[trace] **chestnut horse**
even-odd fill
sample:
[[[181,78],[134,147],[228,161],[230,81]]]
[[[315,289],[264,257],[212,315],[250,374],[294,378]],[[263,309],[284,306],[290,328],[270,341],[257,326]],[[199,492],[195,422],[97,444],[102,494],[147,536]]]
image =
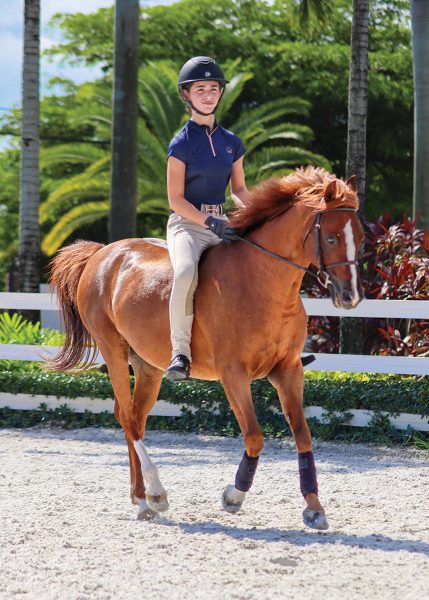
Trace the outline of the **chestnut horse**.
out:
[[[336,306],[352,309],[362,298],[357,259],[363,235],[357,212],[358,206],[354,177],[345,183],[320,168],[307,167],[282,178],[269,180],[253,191],[247,204],[232,215],[231,223],[245,239],[232,244],[220,243],[205,253],[199,265],[199,282],[194,298],[191,377],[222,382],[244,438],[245,451],[233,485],[228,485],[223,494],[223,507],[230,512],[238,512],[250,487],[264,442],[255,414],[250,388],[250,380],[267,377],[277,390],[284,415],[290,425],[297,446],[301,490],[307,504],[303,514],[305,524],[317,529],[326,529],[328,525],[324,510],[319,500],[310,432],[303,412],[303,370],[300,357],[306,335],[306,316],[299,293],[304,270],[311,264],[319,268]],[[163,374],[169,363],[171,351],[168,307],[172,281],[172,271],[165,242],[153,239],[125,239],[105,246],[99,243],[80,241],[62,249],[53,260],[50,282],[57,290],[66,331],[66,342],[60,353],[50,364],[52,369],[65,370],[92,364],[97,346],[107,365],[115,396],[115,415],[124,430],[129,450],[132,502],[138,505],[138,518],[147,519],[168,508],[167,495],[142,440],[148,415],[156,402]],[[134,395],[130,391],[129,362],[135,373]],[[271,257],[257,247],[249,247],[249,242],[270,251]]]

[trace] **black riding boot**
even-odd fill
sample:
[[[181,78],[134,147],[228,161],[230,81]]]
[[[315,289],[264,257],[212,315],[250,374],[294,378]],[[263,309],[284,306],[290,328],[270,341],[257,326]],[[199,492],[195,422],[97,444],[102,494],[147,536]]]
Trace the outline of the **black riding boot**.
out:
[[[173,381],[177,381],[189,379],[190,369],[190,362],[186,355],[179,354],[174,356],[170,365],[167,369],[166,374],[167,379]]]

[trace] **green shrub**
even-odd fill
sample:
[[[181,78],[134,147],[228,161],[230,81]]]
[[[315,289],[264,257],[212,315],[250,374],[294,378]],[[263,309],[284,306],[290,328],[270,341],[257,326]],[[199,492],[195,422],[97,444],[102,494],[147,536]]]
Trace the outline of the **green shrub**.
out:
[[[322,406],[327,422],[322,423],[313,418],[308,419],[312,434],[322,439],[390,443],[415,443],[424,448],[429,439],[427,434],[395,430],[380,410],[394,416],[403,411],[427,416],[429,412],[429,380],[425,378],[406,377],[393,375],[379,375],[309,372],[305,375],[304,404]],[[0,392],[42,394],[70,398],[66,406],[48,410],[44,404],[38,411],[19,411],[8,409],[0,409],[0,427],[24,427],[40,424],[69,428],[92,426],[118,426],[112,414],[74,413],[72,399],[80,396],[94,398],[113,398],[113,392],[109,377],[96,369],[80,374],[50,373],[39,370],[23,372],[0,370]],[[159,397],[173,403],[186,405],[180,418],[148,417],[148,428],[158,428],[183,431],[209,431],[216,435],[239,435],[239,428],[222,388],[218,382],[192,380],[184,383],[172,383],[163,379]],[[282,414],[272,408],[280,409],[276,391],[266,379],[252,382],[252,392],[257,417],[265,435],[276,437],[290,436],[290,430]],[[349,427],[350,409],[363,408],[376,411],[368,428]],[[135,380],[131,376],[130,382],[132,387]]]
[[[15,344],[36,345],[59,346],[63,345],[65,335],[54,329],[46,328],[41,328],[40,322],[34,323],[27,321],[20,315],[16,313],[9,315],[6,311],[0,314],[0,344]],[[0,369],[23,372],[26,371],[35,371],[39,369],[39,364],[35,362],[15,360],[2,360],[0,363]]]
[[[304,405],[322,406],[328,412],[346,412],[352,409],[364,409],[387,412],[393,416],[403,412],[429,416],[429,379],[408,376],[313,372],[306,372],[304,384]],[[96,369],[77,374],[51,373],[39,369],[35,371],[18,372],[0,369],[0,392],[54,395],[58,397],[76,398],[81,396],[93,398],[113,398],[113,392],[109,377]],[[163,379],[159,397],[172,403],[189,405],[200,410],[217,407],[221,413],[230,410],[221,383],[196,380],[175,384]],[[252,393],[257,414],[262,416],[272,412],[271,406],[280,407],[276,391],[266,379],[252,382]],[[130,377],[131,387],[135,380]]]

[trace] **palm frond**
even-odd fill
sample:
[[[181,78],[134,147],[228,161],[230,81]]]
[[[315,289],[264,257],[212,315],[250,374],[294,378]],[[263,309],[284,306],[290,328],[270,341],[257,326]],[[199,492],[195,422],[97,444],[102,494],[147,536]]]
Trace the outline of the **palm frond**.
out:
[[[70,209],[71,205],[75,204],[84,199],[91,199],[93,200],[109,196],[110,184],[110,175],[108,171],[100,172],[95,176],[89,176],[87,172],[81,174],[73,177],[60,186],[48,196],[47,200],[40,205],[39,217],[40,223],[44,223],[50,219],[55,218],[65,210]],[[90,166],[94,170],[96,165]]]
[[[312,131],[308,126],[291,123],[282,123],[281,125],[273,126],[267,129],[263,128],[260,132],[256,132],[250,140],[243,140],[246,146],[247,155],[266,142],[273,140],[291,140],[305,144],[310,143],[313,137]]]
[[[238,73],[237,75],[233,76],[230,82],[226,87],[221,100],[218,106],[216,113],[217,120],[222,123],[224,119],[237,99],[241,94],[244,88],[245,83],[254,76],[250,73]]]
[[[138,156],[139,162],[142,166],[143,172],[151,179],[154,177],[163,177],[165,180],[166,164],[166,159],[168,146],[154,134],[149,130],[145,121],[141,119],[138,125]]]
[[[139,77],[140,81],[139,90],[140,101],[144,116],[156,135],[167,145],[178,126],[183,112],[183,106],[177,91],[176,73],[173,77],[173,71],[165,65],[151,63],[140,71]]]
[[[246,181],[251,185],[271,176],[275,172],[291,169],[306,165],[311,164],[330,170],[331,166],[328,160],[324,157],[303,148],[288,146],[280,147],[265,147],[259,150],[254,151],[245,164]]]
[[[105,155],[106,150],[93,144],[77,143],[68,143],[66,144],[61,144],[44,148],[41,149],[40,158],[40,166],[42,170],[63,163],[87,165],[99,160]]]
[[[313,17],[322,24],[326,22],[331,12],[333,3],[332,0],[298,0],[298,12],[301,25],[305,26],[308,25],[312,17]]]
[[[232,128],[235,133],[241,137],[246,131],[250,131],[272,121],[283,118],[287,115],[297,115],[301,117],[306,117],[309,113],[309,103],[305,100],[297,98],[283,98],[283,99],[272,101],[259,106],[250,108],[242,112],[239,119],[235,123]]]
[[[149,199],[139,199],[137,205],[137,212],[140,214],[154,214],[169,215],[169,206],[165,199],[160,198],[152,195]]]
[[[65,214],[59,220],[44,238],[41,245],[42,251],[48,256],[52,256],[61,246],[68,237],[76,230],[80,227],[87,224],[92,223],[100,218],[108,216],[109,212],[109,202],[107,200],[98,202],[89,202],[73,208]]]

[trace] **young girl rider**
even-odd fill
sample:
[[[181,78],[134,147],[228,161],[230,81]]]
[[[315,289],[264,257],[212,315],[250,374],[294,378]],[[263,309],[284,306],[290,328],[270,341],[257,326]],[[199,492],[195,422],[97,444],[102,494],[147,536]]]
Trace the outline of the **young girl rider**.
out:
[[[170,303],[170,317],[172,352],[172,361],[165,376],[174,381],[189,378],[191,357],[190,346],[193,317],[193,297],[197,284],[199,259],[205,250],[223,241],[229,243],[234,241],[235,234],[223,212],[226,188],[230,181],[232,198],[237,207],[245,204],[248,193],[246,188],[243,166],[244,145],[238,136],[220,126],[215,119],[215,113],[227,82],[217,62],[210,57],[200,56],[188,60],[180,70],[178,83],[179,91],[191,114],[191,118],[172,140],[168,150],[167,177],[168,198],[171,211],[167,227],[167,244],[174,272],[174,280]]]

